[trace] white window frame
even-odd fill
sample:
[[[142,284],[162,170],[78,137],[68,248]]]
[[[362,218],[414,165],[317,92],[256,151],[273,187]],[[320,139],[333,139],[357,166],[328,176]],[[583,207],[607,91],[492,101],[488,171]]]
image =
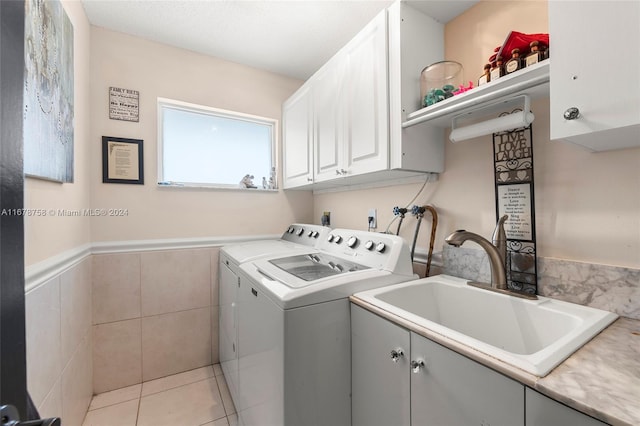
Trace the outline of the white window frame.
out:
[[[278,134],[278,120],[270,118],[227,110],[165,98],[157,97],[157,167],[158,185],[166,187],[194,187],[203,188],[259,191],[278,191],[277,173],[278,169],[277,158]],[[237,184],[211,183],[177,182],[168,182],[164,180],[164,172],[163,168],[164,156],[163,126],[164,118],[164,108],[209,115],[214,115],[219,117],[265,125],[270,126],[271,142],[271,166],[275,168],[273,189],[262,189],[262,181],[254,181],[254,185],[258,188],[244,188]],[[239,180],[243,177],[239,176]]]

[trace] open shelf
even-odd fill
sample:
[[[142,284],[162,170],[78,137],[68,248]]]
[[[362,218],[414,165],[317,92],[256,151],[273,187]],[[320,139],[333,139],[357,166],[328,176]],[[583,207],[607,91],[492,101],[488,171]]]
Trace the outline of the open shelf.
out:
[[[450,127],[452,118],[457,115],[466,113],[481,108],[486,104],[499,102],[521,94],[528,94],[532,99],[549,96],[549,68],[550,58],[541,62],[509,75],[502,77],[497,80],[478,87],[435,104],[421,109],[407,115],[406,119],[401,126],[405,128],[420,124],[427,124],[439,127]]]

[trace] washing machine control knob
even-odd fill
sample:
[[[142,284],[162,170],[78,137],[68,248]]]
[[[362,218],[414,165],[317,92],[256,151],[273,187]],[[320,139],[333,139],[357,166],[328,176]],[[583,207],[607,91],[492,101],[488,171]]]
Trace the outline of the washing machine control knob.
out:
[[[374,242],[370,240],[368,240],[364,245],[367,250],[372,250],[374,247]]]
[[[340,244],[342,241],[342,237],[340,235],[336,235],[334,239],[334,241],[336,244]]]
[[[327,238],[328,243],[329,242],[332,242],[334,240],[334,236],[333,234],[329,234]]]
[[[319,232],[317,231],[313,231],[311,236],[314,238],[318,238],[319,236]]]
[[[296,232],[297,236],[301,236],[304,232],[304,228],[300,228],[297,232],[297,234]]]
[[[294,232],[294,228],[295,227],[291,226],[287,229],[287,232],[291,234],[292,233]]]
[[[358,241],[358,238],[354,236],[352,236],[348,239],[347,243],[348,247],[352,248],[357,245]]]
[[[383,253],[385,251],[386,247],[385,243],[383,242],[381,242],[376,245],[375,250],[380,253]]]

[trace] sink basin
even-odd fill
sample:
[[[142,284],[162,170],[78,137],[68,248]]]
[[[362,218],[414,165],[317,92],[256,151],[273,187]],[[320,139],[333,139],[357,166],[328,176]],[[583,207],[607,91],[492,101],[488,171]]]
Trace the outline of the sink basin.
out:
[[[616,319],[618,315],[602,310],[543,297],[536,300],[528,300],[469,286],[466,280],[442,275],[357,293],[356,297],[421,326],[537,376],[545,376],[554,368]]]

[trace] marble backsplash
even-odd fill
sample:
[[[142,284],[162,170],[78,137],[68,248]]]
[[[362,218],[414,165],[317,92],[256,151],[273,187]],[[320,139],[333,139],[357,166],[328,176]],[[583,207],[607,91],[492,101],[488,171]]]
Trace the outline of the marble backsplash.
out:
[[[538,257],[538,294],[552,298],[588,306],[613,312],[621,316],[640,320],[640,269],[635,269],[551,258]],[[491,282],[491,270],[487,255],[481,250],[444,245],[442,255],[442,273],[471,280]]]

